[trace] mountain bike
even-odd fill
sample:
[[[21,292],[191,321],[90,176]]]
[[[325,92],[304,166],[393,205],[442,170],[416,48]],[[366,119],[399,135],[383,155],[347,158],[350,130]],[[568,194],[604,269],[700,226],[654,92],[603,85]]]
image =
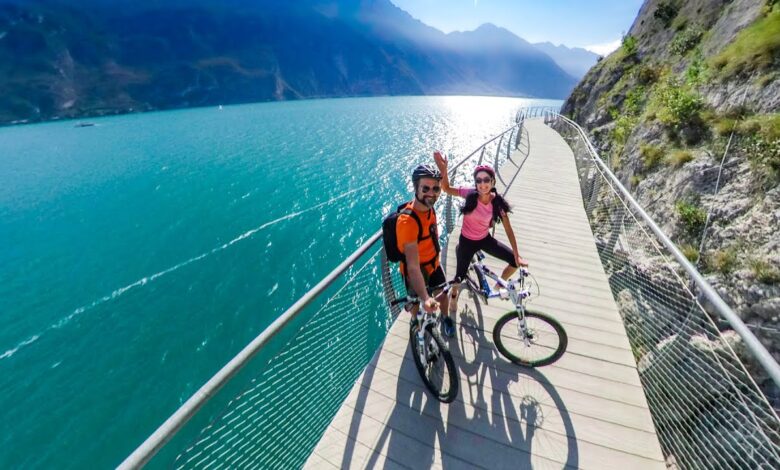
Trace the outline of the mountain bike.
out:
[[[568,343],[568,337],[562,325],[549,315],[528,309],[525,304],[531,294],[528,268],[520,268],[516,279],[505,281],[484,265],[485,255],[479,250],[470,266],[465,281],[468,288],[487,303],[488,299],[497,297],[511,300],[515,308],[499,318],[493,329],[493,340],[499,352],[513,363],[528,367],[538,367],[551,364],[559,359],[565,351]],[[493,279],[499,287],[498,291],[491,290],[487,278]]]
[[[404,309],[411,312],[414,305],[418,306],[416,318],[411,319],[410,328],[410,346],[415,365],[425,385],[438,400],[444,403],[450,403],[455,400],[458,392],[459,381],[458,372],[448,346],[441,336],[440,329],[440,318],[438,312],[429,313],[424,310],[421,299],[412,293],[408,293],[407,297],[399,298],[391,302],[391,305],[404,304]],[[436,286],[433,290],[443,288],[441,293],[435,297],[447,296],[452,284],[448,282],[440,286]]]

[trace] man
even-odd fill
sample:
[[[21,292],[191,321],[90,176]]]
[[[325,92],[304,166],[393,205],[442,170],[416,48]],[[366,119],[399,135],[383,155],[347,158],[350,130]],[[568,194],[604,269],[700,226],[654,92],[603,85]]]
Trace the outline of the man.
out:
[[[447,315],[449,299],[445,296],[439,303],[429,293],[429,288],[441,285],[447,281],[439,261],[439,250],[437,220],[433,207],[441,192],[441,174],[437,168],[431,165],[419,165],[412,171],[412,179],[414,187],[414,200],[406,207],[412,212],[400,214],[397,219],[396,232],[399,251],[404,254],[405,261],[401,262],[400,269],[408,290],[414,291],[421,300],[425,311],[432,312],[438,307],[442,315],[442,329],[445,336],[453,337],[455,333],[454,321]],[[414,322],[417,313],[416,306],[412,312]]]

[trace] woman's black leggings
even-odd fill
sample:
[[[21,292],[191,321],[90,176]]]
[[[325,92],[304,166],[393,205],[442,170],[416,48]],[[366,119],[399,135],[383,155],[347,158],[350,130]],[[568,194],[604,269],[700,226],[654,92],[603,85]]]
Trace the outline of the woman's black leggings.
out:
[[[480,240],[476,241],[466,238],[461,234],[456,250],[457,264],[456,275],[456,279],[463,280],[465,277],[471,261],[477,251],[481,250],[490,255],[506,262],[513,267],[518,268],[512,249],[489,235]]]

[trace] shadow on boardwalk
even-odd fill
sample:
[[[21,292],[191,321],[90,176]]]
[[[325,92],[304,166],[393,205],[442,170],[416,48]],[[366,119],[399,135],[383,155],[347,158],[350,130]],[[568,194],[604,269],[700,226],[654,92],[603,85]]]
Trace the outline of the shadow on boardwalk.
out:
[[[470,302],[460,311],[458,335],[450,341],[450,348],[460,369],[461,381],[458,400],[449,405],[440,403],[425,389],[406,347],[394,391],[385,389],[382,393],[395,402],[381,425],[381,430],[373,443],[373,452],[361,463],[355,456],[354,441],[347,445],[341,460],[341,468],[475,468],[578,468],[579,462],[575,432],[565,405],[554,388],[540,371],[518,367],[501,358],[483,328],[480,312],[472,312]],[[371,414],[376,405],[369,395],[377,369],[369,366],[364,375],[352,415],[349,436],[356,436],[360,427],[370,425],[366,420],[382,418]],[[543,431],[546,420],[562,422],[566,435]],[[542,458],[535,446],[543,446]],[[403,314],[398,321],[407,322]]]

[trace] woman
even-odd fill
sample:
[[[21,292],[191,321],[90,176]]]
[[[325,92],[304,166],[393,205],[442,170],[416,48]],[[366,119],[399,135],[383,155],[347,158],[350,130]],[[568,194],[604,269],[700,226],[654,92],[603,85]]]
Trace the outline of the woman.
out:
[[[511,210],[505,199],[496,192],[495,185],[495,171],[488,165],[477,166],[474,171],[475,188],[466,187],[452,188],[449,183],[447,170],[448,160],[438,151],[434,151],[434,159],[442,175],[441,189],[448,194],[465,198],[465,204],[461,210],[464,216],[460,238],[456,249],[457,265],[455,279],[460,280],[464,279],[471,261],[476,252],[480,250],[506,262],[507,265],[500,276],[506,280],[521,266],[529,265],[519,254],[515,237],[508,216]],[[502,222],[511,245],[511,249],[490,235],[490,230],[496,222]],[[457,304],[458,288],[453,286],[449,308],[451,316],[457,312]]]

